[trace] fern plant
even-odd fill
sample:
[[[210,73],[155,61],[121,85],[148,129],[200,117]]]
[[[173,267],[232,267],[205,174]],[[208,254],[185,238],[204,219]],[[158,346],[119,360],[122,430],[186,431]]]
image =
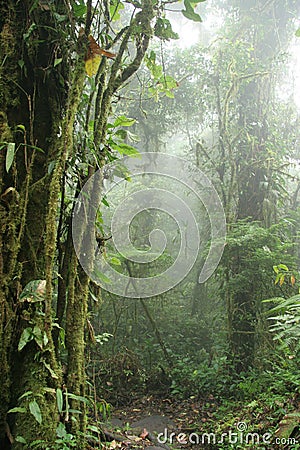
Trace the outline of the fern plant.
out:
[[[284,350],[288,350],[294,354],[298,352],[300,348],[299,340],[300,336],[300,294],[298,294],[286,299],[280,297],[264,300],[264,303],[273,302],[277,305],[267,312],[272,315],[268,319],[273,321],[270,327],[270,331],[274,334],[274,340],[280,342],[280,347]]]

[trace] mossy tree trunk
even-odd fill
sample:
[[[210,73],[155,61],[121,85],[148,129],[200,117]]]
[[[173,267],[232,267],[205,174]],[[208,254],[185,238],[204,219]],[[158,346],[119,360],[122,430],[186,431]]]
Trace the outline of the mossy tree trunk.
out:
[[[1,449],[11,444],[15,448],[22,447],[12,436],[20,436],[28,442],[38,437],[48,442],[54,439],[58,416],[56,408],[55,389],[61,382],[59,367],[53,351],[52,332],[51,298],[48,293],[52,280],[53,272],[48,260],[53,258],[53,249],[49,243],[55,229],[56,214],[51,218],[51,209],[57,207],[57,199],[49,197],[55,179],[60,180],[55,168],[50,175],[49,165],[60,158],[62,139],[58,138],[68,96],[68,86],[71,71],[67,64],[54,67],[55,58],[65,58],[68,50],[64,42],[61,27],[56,23],[53,9],[33,1],[9,1],[1,3],[0,48],[1,71],[0,85],[2,130],[0,140],[2,144],[0,173],[1,183],[1,252],[0,283],[1,287],[0,350],[1,367],[0,382],[0,435]],[[30,296],[21,296],[24,287],[34,280],[38,280]],[[25,408],[28,413],[17,412],[7,415],[9,409],[16,406]],[[22,350],[17,348],[21,337],[26,344]],[[35,411],[36,417],[28,412],[30,407]],[[18,400],[23,393],[28,393],[22,400]],[[13,157],[9,162],[9,148]]]

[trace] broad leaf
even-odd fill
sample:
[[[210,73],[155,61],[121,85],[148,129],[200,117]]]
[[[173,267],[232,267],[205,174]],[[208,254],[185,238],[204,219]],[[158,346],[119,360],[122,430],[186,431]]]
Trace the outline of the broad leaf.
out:
[[[40,287],[44,284],[45,280],[37,279],[39,280],[33,280],[28,283],[23,290],[20,295],[20,300],[30,302],[38,302],[43,300],[43,298]]]
[[[182,10],[182,13],[186,18],[195,22],[202,22],[200,15],[199,15],[192,10]]]
[[[117,0],[112,0],[109,7],[111,19],[112,21],[116,21],[121,19],[120,11],[123,10],[124,10],[124,5],[121,1]]]
[[[62,390],[59,388],[57,388],[56,392],[56,396],[57,406],[59,413],[62,413],[63,407],[63,397]]]
[[[18,351],[20,351],[24,348],[27,343],[31,341],[34,337],[32,328],[30,327],[28,327],[23,330],[18,346]]]
[[[8,172],[10,169],[12,165],[14,159],[15,151],[15,143],[9,143],[7,144],[6,161],[6,171]]]
[[[87,404],[88,406],[90,403],[89,399],[83,396],[77,395],[71,393],[67,393],[69,394],[66,394],[68,398],[69,399],[70,399]]]
[[[98,70],[101,60],[101,56],[99,55],[92,55],[94,56],[90,58],[85,61],[85,69],[88,76],[91,77],[97,74]]]
[[[21,436],[16,436],[15,441],[20,443],[25,444],[27,443],[25,439]]]
[[[190,0],[184,0],[184,2],[185,10],[182,10],[182,14],[187,18],[190,20],[197,22],[202,22],[202,20],[199,14],[197,14],[194,10],[194,8],[191,1],[190,3]]]
[[[120,266],[121,265],[121,261],[116,257],[111,257],[110,259],[110,263],[114,265]]]
[[[289,270],[287,266],[284,264],[279,264],[277,267],[285,271],[288,271]]]
[[[42,349],[44,343],[42,330],[36,325],[33,330],[34,339],[38,346]]]
[[[135,155],[136,157],[140,155],[140,152],[135,148],[129,145],[124,143],[116,144],[117,143],[112,143],[112,148],[117,151],[122,155],[130,156],[134,157]]]
[[[81,0],[77,2],[73,2],[72,7],[75,17],[79,18],[83,18],[85,16],[87,8],[83,0]]]
[[[179,35],[173,31],[171,24],[169,20],[164,18],[158,18],[154,28],[154,35],[160,38],[168,40],[173,39],[179,39]]]
[[[66,438],[67,434],[67,432],[64,424],[63,423],[59,423],[58,428],[57,426],[56,433],[57,437],[62,438]]]
[[[110,284],[112,281],[105,275],[101,272],[99,270],[95,269],[94,272],[95,272],[95,276],[102,282],[106,284]]]
[[[133,124],[137,121],[135,119],[131,118],[127,118],[126,116],[122,115],[118,117],[117,118],[113,124],[114,127],[123,126],[129,127],[130,126],[135,125]]]
[[[29,408],[30,412],[34,417],[39,424],[43,423],[42,422],[42,417],[40,408],[36,400],[32,400],[34,401],[29,402]]]

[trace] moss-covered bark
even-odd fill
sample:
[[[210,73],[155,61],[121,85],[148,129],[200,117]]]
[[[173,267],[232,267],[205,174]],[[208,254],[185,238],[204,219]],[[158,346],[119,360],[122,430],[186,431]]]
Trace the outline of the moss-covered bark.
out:
[[[68,50],[62,32],[62,26],[57,23],[56,11],[33,1],[9,1],[0,4],[0,91],[1,107],[0,116],[1,134],[0,139],[1,143],[14,142],[17,150],[12,166],[7,172],[5,164],[7,150],[3,143],[0,159],[1,193],[0,216],[1,220],[0,237],[1,254],[0,261],[0,368],[0,447],[5,448],[12,444],[14,449],[22,446],[13,439],[20,435],[29,443],[38,438],[50,443],[54,441],[59,417],[57,412],[55,390],[61,382],[59,364],[56,358],[52,341],[52,306],[51,287],[54,276],[53,264],[55,255],[56,222],[60,189],[60,181],[65,159],[72,144],[66,137],[72,136],[76,103],[71,116],[64,114],[68,101],[73,102],[73,91],[67,91],[74,73],[67,59],[65,66],[55,67],[53,59],[57,56],[65,57]],[[21,292],[29,281],[46,278],[46,293],[41,299],[39,312],[31,306],[31,301],[20,297]],[[23,330],[36,327],[48,338],[43,344],[30,341],[20,353],[17,347]],[[29,405],[35,399],[41,411],[41,424],[29,411]],[[9,409],[18,406],[25,406],[27,413],[6,414]],[[83,84],[82,57],[78,56],[81,75],[81,88]],[[59,139],[59,131],[63,126],[70,131]],[[48,165],[53,161],[57,161],[56,168],[51,172]],[[78,98],[80,94],[80,84],[75,90]],[[27,392],[31,392],[20,401],[19,397]]]

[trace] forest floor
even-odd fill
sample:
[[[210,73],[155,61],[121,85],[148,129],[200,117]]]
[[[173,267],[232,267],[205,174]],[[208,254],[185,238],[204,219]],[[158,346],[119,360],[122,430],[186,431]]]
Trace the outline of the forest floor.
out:
[[[120,449],[146,449],[150,450],[175,449],[216,449],[287,449],[300,448],[289,445],[278,445],[274,443],[275,432],[286,411],[285,406],[281,404],[275,405],[268,405],[257,400],[246,404],[240,402],[224,403],[210,396],[204,400],[198,400],[192,397],[186,400],[179,400],[168,398],[164,399],[153,396],[144,396],[134,400],[127,406],[114,409],[110,421],[106,423],[104,428],[109,441],[106,446],[105,450]],[[245,439],[249,434],[250,438]]]
[[[199,418],[201,405],[192,399],[187,400],[177,401],[150,396],[145,396],[135,400],[131,404],[121,408],[114,409],[111,419],[106,425],[108,433],[118,438],[113,444],[109,443],[107,447],[109,449],[115,448],[126,449],[130,448],[156,450],[166,449],[170,448],[175,449],[188,448],[192,445],[184,435],[197,432],[199,427],[196,424]],[[211,413],[208,408],[204,415],[201,412],[201,421],[210,420]],[[193,445],[194,449],[198,448]]]

